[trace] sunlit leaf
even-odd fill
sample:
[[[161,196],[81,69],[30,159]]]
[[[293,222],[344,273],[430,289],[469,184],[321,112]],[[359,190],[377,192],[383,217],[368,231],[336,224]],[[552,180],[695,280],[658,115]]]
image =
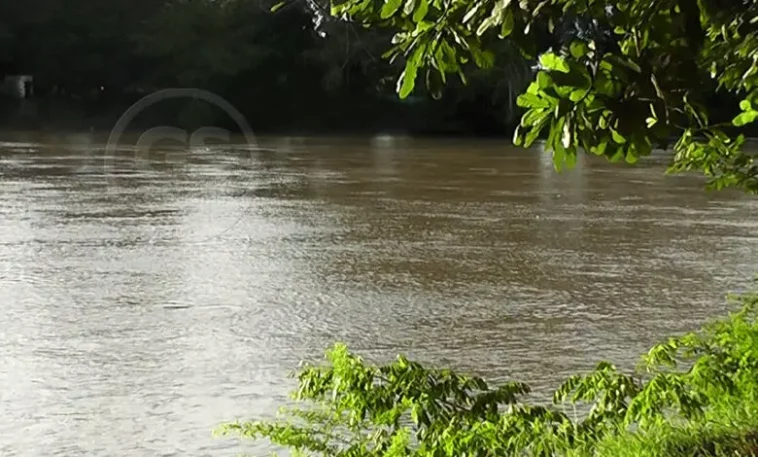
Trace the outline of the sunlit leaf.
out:
[[[534,94],[528,93],[520,95],[517,99],[517,105],[521,107],[529,108],[536,107],[548,107],[549,105],[545,100],[541,98]]]
[[[758,118],[758,111],[753,110],[747,111],[740,114],[733,119],[732,123],[736,126],[740,127],[753,122]]]
[[[588,92],[588,90],[584,89],[576,89],[571,91],[569,98],[572,102],[577,102],[583,99]]]
[[[618,144],[622,144],[626,143],[626,141],[625,137],[621,135],[618,131],[612,128],[610,130],[612,135],[612,139]]]
[[[553,71],[558,71],[564,73],[569,73],[570,69],[564,58],[550,52],[540,55],[539,60],[541,67]]]
[[[486,31],[493,27],[497,25],[497,18],[495,17],[490,16],[485,19],[480,25],[477,29],[476,34],[479,36],[483,35]]]
[[[415,11],[413,15],[413,20],[418,23],[424,20],[428,12],[429,6],[429,0],[419,0],[418,6]]]
[[[512,10],[507,10],[504,14],[502,25],[501,24],[500,38],[505,38],[511,35],[513,31],[514,27],[514,18]]]
[[[537,75],[537,83],[539,88],[542,89],[546,89],[551,86],[552,82],[551,78],[550,77],[546,72],[542,71],[540,71]]]
[[[570,119],[566,119],[565,124],[564,122],[562,132],[561,139],[561,143],[565,149],[571,146],[572,135]]]
[[[401,99],[405,99],[413,90],[415,86],[415,81],[417,74],[417,68],[409,63],[404,70],[399,78],[397,87],[397,91]]]
[[[464,16],[461,23],[465,24],[469,22],[474,16],[478,11],[480,7],[485,3],[482,2],[475,2],[472,7]]]
[[[403,11],[406,16],[408,16],[412,15],[415,9],[416,5],[416,0],[405,0],[404,10]]]
[[[275,4],[270,8],[270,10],[272,13],[276,12],[285,6],[286,6],[287,2],[286,0],[284,1],[282,1]]]
[[[386,0],[381,10],[380,16],[384,19],[388,18],[394,15],[399,9],[402,3],[402,0]]]

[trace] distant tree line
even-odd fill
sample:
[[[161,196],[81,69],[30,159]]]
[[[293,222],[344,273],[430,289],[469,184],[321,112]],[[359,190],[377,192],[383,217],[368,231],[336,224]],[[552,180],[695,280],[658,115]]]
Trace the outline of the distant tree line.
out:
[[[7,75],[29,74],[35,77],[35,97],[44,118],[76,116],[92,119],[111,119],[119,110],[155,89],[167,87],[192,87],[206,89],[226,98],[247,117],[254,130],[296,130],[347,131],[363,129],[442,133],[508,133],[518,118],[514,100],[531,78],[530,63],[505,45],[499,48],[491,67],[471,74],[467,85],[456,81],[445,87],[444,94],[421,94],[401,102],[395,94],[396,77],[404,62],[391,62],[382,55],[391,39],[390,31],[366,28],[330,17],[327,5],[308,0],[294,2],[272,13],[271,4],[255,0],[32,0],[0,3],[0,81]],[[186,119],[198,121],[211,114],[197,106],[181,106]],[[6,99],[0,103],[0,112],[13,112],[13,102]]]
[[[273,0],[27,0],[0,2],[0,83],[6,75],[25,74],[34,75],[34,93],[42,125],[63,118],[85,118],[88,123],[100,121],[103,127],[135,100],[157,89],[168,87],[196,87],[221,95],[239,109],[256,131],[303,131],[404,130],[417,133],[511,134],[522,112],[516,105],[516,98],[533,79],[537,55],[526,55],[510,41],[482,39],[487,51],[478,56],[478,62],[464,62],[466,83],[453,76],[435,90],[414,92],[406,101],[397,99],[397,80],[407,62],[384,58],[396,29],[364,26],[332,16],[328,0],[291,0],[272,13]],[[554,24],[540,18],[535,19],[530,37],[535,49],[558,48],[577,37],[593,34],[608,49],[618,45],[611,29],[597,31],[597,24],[567,14]],[[723,93],[706,101],[715,118],[732,119],[734,99]],[[184,121],[206,123],[214,111],[186,102],[178,107]],[[12,119],[15,108],[12,100],[0,98],[0,127]],[[175,115],[177,107],[166,106],[164,115]]]

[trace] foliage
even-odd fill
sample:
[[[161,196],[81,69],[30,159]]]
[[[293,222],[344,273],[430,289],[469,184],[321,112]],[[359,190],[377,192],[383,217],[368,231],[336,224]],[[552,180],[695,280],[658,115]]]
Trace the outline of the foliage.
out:
[[[490,125],[493,130],[505,133],[505,122],[515,122],[515,98],[532,76],[524,59],[513,59],[514,53],[510,46],[501,46],[494,51],[501,59],[496,69],[471,76],[472,85],[447,87],[443,101],[418,96],[412,105],[396,99],[394,77],[401,63],[391,64],[381,56],[392,31],[364,27],[330,17],[328,4],[322,0],[295,2],[272,13],[269,1],[231,0],[29,0],[25,2],[0,2],[0,82],[6,74],[34,74],[36,96],[41,103],[83,106],[96,118],[122,110],[145,94],[164,87],[197,87],[219,94],[239,108],[256,130],[275,127],[297,130],[299,122],[322,122],[325,128],[337,131],[363,125],[382,128],[413,128],[408,119],[433,129],[443,127],[446,115],[456,118],[483,118],[475,122]],[[470,101],[486,97],[495,109],[489,110]],[[51,113],[43,104],[38,113]]]
[[[260,17],[264,13],[255,3],[235,0],[222,2],[206,0],[166,1],[157,13],[147,19],[134,36],[136,52],[152,59],[158,70],[151,75],[157,84],[177,84],[183,87],[195,87],[207,84],[209,80],[234,75],[263,61],[273,50],[260,44],[266,41]]]
[[[326,366],[306,365],[297,375],[299,383],[294,406],[283,409],[278,419],[224,424],[217,430],[220,434],[267,440],[294,451],[294,455],[345,457],[374,456],[418,456],[441,457],[515,455],[541,456],[626,455],[758,455],[758,321],[755,314],[758,294],[747,294],[737,298],[741,304],[740,311],[704,326],[700,331],[673,338],[652,348],[642,359],[637,375],[621,374],[614,366],[603,361],[590,373],[570,377],[555,392],[552,406],[533,405],[523,400],[530,387],[517,381],[491,387],[484,379],[426,367],[400,356],[393,362],[379,367],[365,362],[339,343],[327,353]],[[585,412],[580,418],[566,413],[567,407]]]
[[[485,69],[494,65],[493,43],[504,39],[516,46],[525,57],[538,59],[538,72],[518,103],[526,109],[513,142],[527,147],[546,131],[546,149],[552,152],[556,169],[573,164],[579,150],[632,164],[658,147],[668,147],[671,137],[678,137],[670,171],[699,170],[710,176],[713,189],[734,186],[758,193],[758,167],[751,156],[741,151],[743,136],[730,137],[729,125],[711,122],[706,104],[712,92],[741,94],[740,112],[732,126],[741,127],[758,119],[758,90],[758,1],[727,2],[720,0],[518,0],[334,0],[332,14],[347,20],[396,30],[387,58],[403,58],[406,63],[396,86],[401,98],[410,95],[419,79],[434,93],[454,73],[464,80],[472,65]],[[546,31],[558,38],[551,41],[539,38]]]

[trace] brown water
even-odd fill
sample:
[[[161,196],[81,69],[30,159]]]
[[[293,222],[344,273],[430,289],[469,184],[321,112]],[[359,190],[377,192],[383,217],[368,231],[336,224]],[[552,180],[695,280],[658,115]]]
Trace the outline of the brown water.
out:
[[[259,142],[270,149],[241,161],[240,151],[214,149],[178,158],[157,153],[138,158],[130,151],[120,151],[117,160],[103,160],[103,138],[89,135],[44,137],[5,134],[0,153],[0,456],[225,456],[260,448],[212,438],[209,431],[220,421],[271,414],[293,384],[285,376],[304,358],[314,358],[337,339],[371,360],[384,360],[401,351],[420,360],[479,374],[496,381],[514,377],[532,383],[540,395],[566,375],[606,358],[630,368],[640,352],[665,335],[690,329],[724,310],[723,293],[746,287],[758,267],[758,200],[735,193],[706,193],[698,176],[663,177],[664,156],[630,167],[584,158],[575,170],[558,176],[540,151],[519,151],[495,141],[269,138]]]

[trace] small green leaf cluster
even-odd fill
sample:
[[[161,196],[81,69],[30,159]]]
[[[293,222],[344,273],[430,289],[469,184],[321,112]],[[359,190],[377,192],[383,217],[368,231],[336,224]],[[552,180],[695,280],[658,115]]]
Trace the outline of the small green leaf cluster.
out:
[[[335,457],[423,457],[495,456],[686,455],[756,455],[758,440],[758,293],[735,297],[741,304],[740,310],[699,330],[661,343],[645,354],[635,375],[622,374],[611,363],[601,362],[592,372],[571,376],[554,393],[552,405],[533,405],[524,400],[530,388],[521,382],[508,382],[493,387],[481,378],[425,367],[400,355],[394,362],[379,366],[367,363],[340,343],[327,352],[327,365],[306,365],[297,375],[299,386],[293,397],[296,406],[284,409],[277,419],[225,424],[217,432],[258,440],[262,438],[293,451],[293,455]],[[567,406],[584,414],[568,416]]]
[[[628,88],[627,67],[634,65],[609,54],[599,62],[597,72],[591,73],[586,66],[574,59],[592,58],[595,54],[595,43],[576,40],[570,46],[573,61],[550,52],[542,54],[539,59],[540,67],[535,80],[518,100],[518,105],[527,110],[514,134],[514,144],[529,147],[547,127],[546,150],[552,151],[555,168],[560,171],[566,163],[570,169],[575,163],[577,153],[580,149],[608,158],[611,162],[623,161],[634,163],[642,156],[650,154],[653,146],[648,130],[656,129],[657,117],[654,103],[642,103],[635,99],[625,97],[624,92]],[[647,116],[646,123],[630,122],[633,111]],[[620,71],[617,66],[625,68]]]
[[[436,97],[441,96],[442,87],[447,83],[449,74],[458,75],[462,82],[467,82],[466,69],[471,64],[486,70],[495,65],[495,55],[490,45],[482,40],[484,35],[497,30],[500,38],[506,38],[515,32],[517,22],[521,21],[511,4],[511,0],[503,0],[479,2],[438,0],[349,0],[345,2],[333,2],[331,10],[332,14],[345,20],[394,28],[397,32],[392,39],[392,46],[383,56],[392,60],[402,58],[406,63],[397,83],[397,90],[401,98],[405,98],[413,92],[422,69],[427,89]]]

